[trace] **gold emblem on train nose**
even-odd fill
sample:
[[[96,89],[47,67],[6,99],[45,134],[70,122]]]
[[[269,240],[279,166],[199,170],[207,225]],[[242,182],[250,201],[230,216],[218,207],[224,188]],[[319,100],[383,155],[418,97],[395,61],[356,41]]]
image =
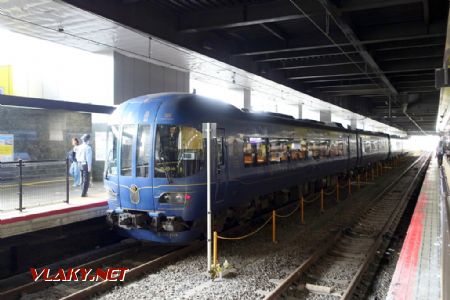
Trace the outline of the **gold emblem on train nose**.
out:
[[[139,194],[139,190],[137,186],[134,184],[133,183],[130,187],[130,201],[135,204],[138,204],[140,200]]]

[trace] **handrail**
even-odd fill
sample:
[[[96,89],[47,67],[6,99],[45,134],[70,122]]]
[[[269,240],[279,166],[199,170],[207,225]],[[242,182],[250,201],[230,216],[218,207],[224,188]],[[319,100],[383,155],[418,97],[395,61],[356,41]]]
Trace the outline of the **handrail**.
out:
[[[65,159],[61,159],[63,160],[22,160],[22,163],[35,163],[58,162],[65,162]],[[12,161],[4,162],[0,161],[0,165],[18,164],[20,160],[16,160],[18,161]]]
[[[25,195],[36,195],[26,187],[41,185],[45,185],[58,182],[65,182],[65,201],[63,202],[69,203],[69,180],[70,163],[68,157],[64,160],[47,160],[25,161],[21,160],[9,162],[0,162],[0,184],[0,191],[2,198],[2,202],[0,202],[0,209],[17,209],[22,212],[26,207],[26,203],[24,204]],[[41,174],[35,174],[37,170],[41,173],[43,167],[52,172],[58,171],[57,177],[52,180],[42,180],[42,178],[47,172]],[[17,188],[17,193],[14,194],[18,197],[18,205],[14,205],[14,195],[11,191]],[[29,181],[34,178],[41,178],[41,181]],[[64,166],[64,175],[61,173]],[[5,195],[9,195],[9,198],[3,197]],[[10,171],[14,171],[12,176]]]

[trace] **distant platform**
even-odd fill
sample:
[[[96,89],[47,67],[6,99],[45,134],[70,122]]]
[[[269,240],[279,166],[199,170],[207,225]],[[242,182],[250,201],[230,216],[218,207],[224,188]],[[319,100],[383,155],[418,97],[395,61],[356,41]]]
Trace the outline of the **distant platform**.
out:
[[[39,206],[33,206],[26,208],[21,212],[18,210],[0,210],[0,238],[8,237],[64,225],[103,216],[106,214],[107,204],[107,196],[102,183],[94,183],[93,187],[88,190],[88,197],[81,197],[79,188],[75,189],[71,188],[70,199],[69,203],[64,202],[65,198],[64,194],[60,194],[58,199],[53,195],[55,203]]]
[[[402,248],[390,286],[387,299],[391,300],[410,299],[442,299],[443,286],[441,281],[444,268],[441,255],[442,251],[449,251],[448,245],[442,245],[442,232],[441,227],[442,223],[441,210],[443,201],[447,201],[446,197],[441,191],[440,169],[438,168],[436,159],[433,157],[426,174],[414,212]]]

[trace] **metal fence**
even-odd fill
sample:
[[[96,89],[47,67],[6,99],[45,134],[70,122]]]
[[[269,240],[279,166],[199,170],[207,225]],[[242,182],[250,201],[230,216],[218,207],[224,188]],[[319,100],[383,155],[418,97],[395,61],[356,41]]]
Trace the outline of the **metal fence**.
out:
[[[69,202],[69,197],[70,193],[69,188],[70,181],[69,174],[69,164],[68,160],[58,161],[24,161],[20,160],[15,162],[0,162],[0,210],[2,211],[19,209],[21,211],[26,208],[28,208],[56,203]]]

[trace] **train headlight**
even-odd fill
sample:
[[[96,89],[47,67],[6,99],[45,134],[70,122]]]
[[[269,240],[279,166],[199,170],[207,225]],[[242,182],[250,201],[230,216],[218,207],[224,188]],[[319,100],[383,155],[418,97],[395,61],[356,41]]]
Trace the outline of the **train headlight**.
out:
[[[184,204],[191,200],[192,196],[188,193],[163,193],[159,198],[159,203],[174,204]]]

